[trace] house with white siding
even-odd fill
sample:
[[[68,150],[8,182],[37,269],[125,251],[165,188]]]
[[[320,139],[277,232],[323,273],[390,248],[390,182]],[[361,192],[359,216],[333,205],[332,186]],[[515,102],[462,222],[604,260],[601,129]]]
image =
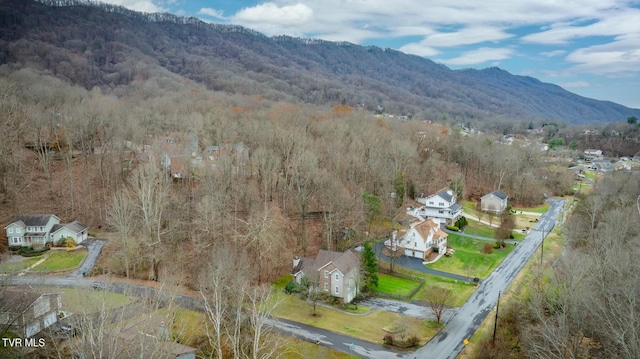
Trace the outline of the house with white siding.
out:
[[[451,189],[444,189],[436,193],[427,197],[416,198],[416,201],[425,205],[417,208],[408,208],[407,213],[421,220],[422,221],[431,219],[441,224],[447,225],[451,225],[457,221],[462,215],[462,207],[456,203],[456,197],[454,193]]]
[[[419,258],[425,261],[429,255],[434,252],[445,254],[447,249],[447,242],[448,234],[441,229],[441,224],[437,221],[431,219],[412,225],[408,230],[402,231],[395,231],[392,235],[392,239],[385,242],[385,244],[392,249],[402,251],[405,256]]]
[[[46,245],[54,243],[67,238],[72,238],[78,245],[88,238],[88,226],[76,221],[69,223],[60,223],[60,218],[52,214],[37,214],[35,215],[19,215],[13,218],[9,224],[5,228],[8,243],[10,247],[41,245]]]

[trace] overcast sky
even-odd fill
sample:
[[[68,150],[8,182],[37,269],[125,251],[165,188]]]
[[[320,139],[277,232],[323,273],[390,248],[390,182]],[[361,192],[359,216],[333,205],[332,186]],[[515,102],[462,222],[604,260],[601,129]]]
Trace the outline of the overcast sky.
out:
[[[587,97],[611,101],[640,109],[640,0],[338,0],[277,0],[264,2],[247,0],[101,0],[106,2],[145,12],[167,12],[184,16],[195,16],[207,22],[241,25],[269,35],[287,35],[386,47],[425,57],[454,69],[465,68],[482,68],[497,66],[514,74],[533,76],[543,81],[557,84],[568,90]]]

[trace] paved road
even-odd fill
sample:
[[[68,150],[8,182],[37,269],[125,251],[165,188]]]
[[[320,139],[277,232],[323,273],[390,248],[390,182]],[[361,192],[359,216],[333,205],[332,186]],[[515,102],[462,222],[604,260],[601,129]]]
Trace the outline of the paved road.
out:
[[[80,267],[65,277],[74,278],[79,278],[83,277],[83,273],[90,273],[91,269],[94,267],[98,257],[107,240],[106,239],[93,238],[83,241],[82,245],[86,247],[88,251],[88,253]]]
[[[540,245],[543,239],[554,227],[556,223],[556,219],[562,211],[566,201],[559,199],[549,199],[551,206],[547,213],[542,216],[535,227],[501,263],[471,296],[448,323],[446,327],[433,337],[429,343],[408,357],[413,358],[446,359],[455,359],[464,347],[463,340],[472,336],[485,318],[496,304],[499,292],[504,292],[508,286]]]
[[[391,312],[422,319],[428,319],[435,320],[435,317],[431,309],[427,306],[387,299],[371,297],[360,302],[360,304],[380,310],[384,311]],[[453,307],[444,310],[441,320],[446,323],[456,313],[458,309],[457,307]]]
[[[395,265],[396,265],[423,272],[453,279],[468,282],[473,282],[473,277],[469,277],[441,271],[435,270],[427,267],[423,264],[423,260],[413,257],[401,256],[395,261]],[[377,256],[380,260],[389,261],[388,257],[382,253],[382,249],[384,245],[383,241],[376,243],[375,247],[375,251]]]

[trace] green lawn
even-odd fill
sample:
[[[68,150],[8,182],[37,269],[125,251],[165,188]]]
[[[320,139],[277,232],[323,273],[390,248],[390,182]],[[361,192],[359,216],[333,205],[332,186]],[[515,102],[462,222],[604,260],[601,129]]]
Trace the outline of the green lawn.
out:
[[[450,290],[453,295],[451,306],[462,306],[475,290],[475,286],[474,283],[469,283],[435,275],[430,274],[396,266],[396,271],[406,274],[425,279],[425,285],[410,299],[426,301],[426,292],[432,287],[438,287]],[[388,268],[388,264],[385,262],[380,262],[380,264]]]
[[[495,234],[496,228],[489,226],[473,220],[469,219],[468,224],[464,229],[465,234],[478,236],[491,238],[495,238]],[[493,223],[499,222],[499,219],[495,218],[493,221]],[[487,219],[486,216],[481,219],[488,221],[488,217]]]
[[[88,313],[93,313],[102,309],[103,305],[106,310],[117,308],[133,302],[135,299],[122,294],[113,293],[106,291],[101,291],[72,288],[46,287],[40,287],[44,291],[61,293],[62,310],[68,311],[81,314]]]
[[[467,238],[454,234],[450,234],[448,238],[448,245],[455,249],[455,254],[450,257],[443,257],[434,263],[427,265],[430,268],[446,272],[453,273],[470,277],[486,278],[493,270],[513,249],[514,245],[507,245],[506,249],[500,250],[494,250],[492,254],[485,254],[480,252],[484,245],[489,242]]]
[[[40,260],[42,256],[27,258],[19,262],[5,263],[4,262],[0,263],[0,273],[11,273],[18,272],[27,268],[35,263]]]
[[[79,250],[67,252],[65,251],[55,250],[57,251],[51,251],[49,258],[39,265],[33,268],[33,271],[39,271],[44,272],[61,270],[74,268],[78,266],[87,255],[87,250]]]
[[[379,282],[376,291],[387,293],[404,296],[410,295],[414,289],[420,285],[418,282],[385,274],[381,273],[378,273]]]
[[[545,201],[543,205],[536,207],[526,208],[528,207],[513,207],[513,210],[517,211],[521,211],[537,213],[543,214],[547,212],[550,206],[550,204],[549,203]]]

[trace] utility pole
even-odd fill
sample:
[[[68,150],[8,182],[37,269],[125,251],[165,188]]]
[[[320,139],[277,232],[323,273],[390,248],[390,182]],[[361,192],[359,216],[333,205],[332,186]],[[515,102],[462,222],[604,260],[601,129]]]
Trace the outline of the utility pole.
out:
[[[542,234],[541,249],[540,266],[542,268],[543,261],[544,243],[545,237],[544,226],[542,226]]]
[[[495,341],[497,328],[498,314],[499,308],[499,304],[501,292],[499,291],[498,299],[496,307],[495,319],[494,324],[494,329],[493,333],[492,346],[495,347]]]

